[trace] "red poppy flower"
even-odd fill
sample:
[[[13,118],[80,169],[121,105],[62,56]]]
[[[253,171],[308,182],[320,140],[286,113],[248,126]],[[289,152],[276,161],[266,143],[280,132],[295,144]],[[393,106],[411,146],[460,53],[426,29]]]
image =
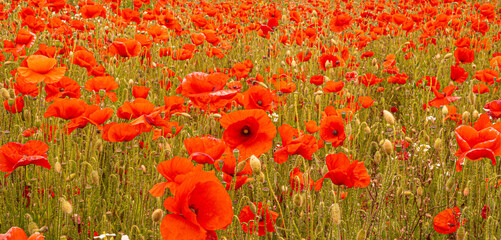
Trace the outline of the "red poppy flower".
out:
[[[323,177],[315,182],[315,190],[318,191],[322,188],[324,179],[328,178],[331,179],[332,183],[336,185],[343,185],[349,188],[356,187],[366,188],[369,185],[371,180],[364,163],[357,160],[350,162],[347,156],[343,153],[338,153],[336,154],[331,154],[327,155],[326,159],[326,163],[329,170]]]
[[[338,13],[332,18],[329,24],[330,30],[334,32],[341,32],[347,29],[351,24],[353,18],[348,14],[346,13]]]
[[[468,76],[469,76],[469,72],[466,72],[464,68],[457,66],[453,66],[452,64],[451,68],[451,72],[450,76],[451,80],[461,84],[462,83],[467,80]]]
[[[174,196],[167,198],[164,202],[164,207],[172,213],[166,216],[162,221],[160,228],[163,239],[206,239],[207,232],[225,228],[232,222],[233,216],[232,202],[228,193],[213,172],[207,172],[200,170],[198,171],[193,171],[187,174],[185,179],[178,187]]]
[[[312,180],[310,176],[307,180],[303,172],[299,171],[299,167],[297,167],[293,169],[294,170],[290,173],[290,177],[289,182],[291,187],[293,191],[300,192],[301,192],[305,189],[305,185],[311,190],[313,190],[314,183],[313,178]]]
[[[315,75],[310,78],[310,83],[311,83],[318,86],[323,84],[324,82],[324,78],[326,78],[322,75]]]
[[[162,197],[166,189],[168,188],[172,194],[176,194],[176,190],[178,186],[182,183],[184,178],[182,176],[187,174],[191,172],[196,168],[200,171],[203,167],[203,165],[194,166],[192,162],[186,158],[179,157],[175,157],[171,159],[160,163],[159,163],[157,167],[157,171],[167,180],[164,182],[155,184],[149,191],[150,194],[155,197]]]
[[[268,89],[263,87],[264,86],[256,85],[251,87],[243,93],[243,99],[242,104],[244,108],[248,110],[251,109],[261,109],[265,111],[272,111],[276,107],[275,103],[276,99],[276,95]]]
[[[459,208],[457,207],[453,207],[455,208],[447,209],[439,213],[434,217],[433,224],[434,230],[439,233],[444,234],[448,234],[456,232],[457,230],[461,225],[460,218],[461,212]]]
[[[324,87],[323,86],[323,91],[326,93],[333,93],[341,91],[344,88],[345,84],[343,81],[328,81]]]
[[[359,77],[359,82],[367,87],[369,87],[377,84],[383,81],[383,79],[379,78],[375,75],[371,73],[367,73],[364,75]]]
[[[3,240],[43,240],[45,239],[42,233],[35,233],[33,234],[28,238],[26,234],[21,228],[17,227],[12,227],[4,234],[0,234],[0,239]]]
[[[455,90],[457,87],[453,85],[449,85],[451,86],[448,86],[443,89],[443,93],[438,92],[437,88],[432,87],[431,89],[435,95],[435,98],[428,102],[428,105],[433,107],[437,107],[437,108],[442,106],[447,105],[460,99],[461,99],[461,97],[453,96],[452,95]]]
[[[49,106],[44,114],[44,118],[52,117],[56,117],[68,120],[76,118],[81,116],[85,111],[88,105],[84,100],[78,99],[68,99],[58,99]]]
[[[311,120],[307,122],[306,121],[305,125],[307,132],[311,134],[315,133],[321,129],[318,126],[316,121],[312,120]]]
[[[276,134],[276,128],[271,121],[266,112],[260,109],[253,109],[251,110],[241,110],[232,112],[223,116],[220,121],[221,125],[225,130],[223,134],[223,139],[231,149],[238,149],[242,157],[245,158],[255,155],[257,157],[266,152],[272,147],[272,141]]]
[[[124,142],[133,140],[133,139],[141,133],[136,127],[128,123],[110,123],[103,126],[103,131],[102,138],[107,141],[112,142]]]
[[[96,103],[99,103],[107,97],[113,102],[114,102],[118,101],[116,93],[111,91],[117,90],[119,86],[117,82],[115,81],[114,77],[108,76],[101,76],[99,77],[95,77],[88,80],[85,84],[85,88],[86,90],[94,93],[94,98]],[[101,90],[105,91],[105,95],[101,98],[100,93]]]
[[[341,116],[337,116],[331,115],[333,116],[328,116],[322,119],[320,123],[320,138],[325,141],[327,142],[331,142],[333,147],[341,146],[346,138],[343,119]]]
[[[18,74],[25,79],[28,83],[39,83],[43,81],[46,83],[53,83],[59,81],[64,75],[66,71],[66,67],[55,67],[57,63],[56,59],[47,57],[42,55],[30,55],[26,60],[27,67],[18,67],[17,70]]]
[[[16,96],[20,94],[24,95],[28,95],[32,97],[37,97],[39,94],[39,89],[37,85],[38,84],[28,82],[23,78],[19,76],[16,79],[16,83],[14,84],[15,92]]]
[[[344,67],[345,65],[345,61],[340,57],[336,55],[328,54],[324,54],[318,58],[318,62],[322,70],[327,71],[328,68],[335,67]]]
[[[490,85],[494,84],[496,81],[499,82],[499,72],[496,71],[491,69],[483,69],[485,70],[480,70],[475,72],[474,78],[487,84]]]
[[[488,111],[485,113],[491,117],[496,119],[501,117],[501,99],[497,99],[499,100],[495,100],[488,103],[484,106],[484,110]]]
[[[136,98],[142,98],[146,99],[151,88],[152,87],[148,87],[142,86],[134,85],[132,91],[133,97]]]
[[[489,118],[487,114],[482,114],[473,127],[465,125],[460,126],[455,129],[455,135],[459,148],[455,155],[460,158],[456,162],[456,171],[460,172],[462,170],[465,157],[466,158],[475,161],[481,160],[485,157],[491,160],[493,165],[496,165],[496,156],[501,156],[501,135],[499,131],[501,130],[501,124],[491,125]]]
[[[55,83],[47,84],[46,84],[44,89],[47,94],[45,100],[45,101],[49,102],[54,100],[58,98],[67,98],[65,97],[74,98],[80,98],[81,96],[81,86],[74,80],[68,77],[64,76],[61,80]]]
[[[459,48],[454,51],[454,55],[457,63],[472,63],[474,60],[475,59],[474,54],[474,50],[472,50],[468,48]]]
[[[13,114],[22,112],[22,111],[24,107],[24,99],[21,95],[20,97],[16,97],[14,100],[6,99],[3,103],[4,109]]]
[[[79,10],[79,12],[82,16],[82,18],[87,19],[95,18],[97,17],[101,17],[106,18],[106,10],[103,5],[95,4],[86,4],[88,5],[83,5]]]
[[[86,50],[79,50],[74,53],[72,63],[81,67],[83,67],[87,69],[89,71],[93,69],[97,63],[93,53]]]
[[[195,72],[189,74],[184,78],[175,93],[180,93],[184,96],[190,98],[190,99],[195,107],[206,110],[209,104],[210,111],[216,111],[225,106],[238,92],[237,90],[224,89],[229,78],[226,74],[217,72],[217,73],[208,74],[200,72]]]
[[[249,205],[245,206],[241,211],[239,215],[239,220],[241,224],[243,231],[247,233],[252,235],[256,231],[256,227],[257,227],[258,235],[262,236],[266,234],[266,232],[275,232],[274,224],[279,215],[279,214],[275,212],[268,209],[269,207],[261,202],[257,203],[253,203],[256,209],[257,207],[256,214],[252,211]],[[257,221],[257,226],[256,225]]]
[[[209,136],[202,136],[200,137],[196,137],[188,138],[183,141],[185,147],[187,151],[190,156],[189,159],[196,162],[200,164],[206,164],[204,163],[212,164],[220,158],[223,154],[225,152],[226,146],[222,140]]]
[[[0,147],[0,171],[7,173],[5,176],[6,177],[12,173],[15,169],[21,166],[25,166],[30,164],[34,164],[51,170],[51,166],[47,159],[47,152],[49,147],[46,143],[39,141],[35,140],[31,140],[24,144],[12,142],[7,143]]]
[[[139,55],[141,51],[141,46],[140,42],[134,39],[117,38],[111,45],[108,49],[109,54],[113,56],[118,55],[122,57],[134,57],[139,56]]]
[[[289,156],[294,155],[299,155],[308,160],[312,160],[312,156],[318,149],[318,140],[312,135],[304,134],[291,126],[287,124],[284,124],[278,128],[278,130],[282,140],[282,145],[273,155],[275,163],[283,163],[287,161]]]

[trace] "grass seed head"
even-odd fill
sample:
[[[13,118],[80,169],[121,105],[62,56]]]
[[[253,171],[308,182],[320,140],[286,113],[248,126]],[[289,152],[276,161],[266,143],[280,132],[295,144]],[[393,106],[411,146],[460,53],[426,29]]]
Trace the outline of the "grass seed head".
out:
[[[333,224],[338,225],[341,223],[341,212],[340,207],[338,203],[334,203],[331,210],[331,215]]]

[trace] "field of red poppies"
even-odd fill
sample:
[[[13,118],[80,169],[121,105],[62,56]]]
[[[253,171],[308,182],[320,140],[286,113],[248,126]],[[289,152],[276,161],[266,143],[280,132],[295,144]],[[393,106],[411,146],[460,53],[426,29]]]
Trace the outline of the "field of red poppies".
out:
[[[461,0],[356,0],[300,0],[296,1],[224,0],[190,1],[162,0],[1,0],[0,5],[0,82],[1,86],[0,133],[0,230],[0,240],[81,239],[166,239],[170,240],[241,239],[501,239],[501,89],[501,2]]]

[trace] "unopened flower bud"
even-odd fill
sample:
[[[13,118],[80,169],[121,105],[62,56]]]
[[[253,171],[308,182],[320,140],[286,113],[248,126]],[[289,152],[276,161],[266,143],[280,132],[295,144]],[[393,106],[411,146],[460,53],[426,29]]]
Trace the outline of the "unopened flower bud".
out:
[[[460,240],[466,240],[467,238],[467,234],[464,227],[462,225],[457,231],[456,236],[458,237],[455,239]]]
[[[0,90],[0,94],[3,99],[6,100],[10,99],[10,95],[9,91],[5,88],[1,88]]]
[[[54,166],[54,170],[58,173],[60,174],[62,170],[62,167],[60,162],[58,161],[57,161]]]
[[[396,122],[395,118],[392,113],[386,110],[383,110],[383,115],[387,123],[391,125],[394,125]]]
[[[39,231],[38,225],[34,222],[29,222],[28,227],[28,231],[30,234],[30,235],[34,234],[34,233]]]
[[[338,203],[334,203],[331,210],[331,215],[333,224],[338,225],[341,223],[341,212],[340,207]]]
[[[365,229],[362,229],[357,233],[356,240],[364,240],[366,238],[366,234]]]
[[[437,151],[440,151],[441,149],[442,144],[442,140],[439,138],[438,137],[435,141],[433,147],[434,145],[434,149]]]
[[[301,207],[303,204],[303,199],[300,193],[296,193],[293,198],[293,204],[297,207]]]
[[[447,115],[448,113],[448,108],[444,105],[442,108],[442,113],[443,115]]]
[[[386,154],[390,154],[393,153],[393,144],[387,139],[385,139],[382,145],[383,150]]]
[[[159,223],[162,219],[164,215],[164,213],[162,209],[157,209],[155,210],[154,210],[151,216],[152,217],[152,221],[155,223]]]
[[[67,214],[71,214],[73,210],[73,208],[70,202],[64,199],[61,199],[61,206],[63,213]]]
[[[421,197],[423,195],[424,191],[422,187],[423,186],[419,186],[416,191],[417,195]]]
[[[377,151],[374,156],[374,162],[377,164],[379,164],[381,160],[382,157],[380,151]]]
[[[94,170],[93,170],[90,175],[90,177],[92,184],[97,185],[99,184],[99,176],[98,171]]]
[[[252,170],[255,174],[259,174],[261,171],[261,163],[259,159],[254,155],[253,154],[250,158],[250,166]]]
[[[475,120],[479,118],[479,112],[476,110],[474,110],[472,116],[474,121]]]

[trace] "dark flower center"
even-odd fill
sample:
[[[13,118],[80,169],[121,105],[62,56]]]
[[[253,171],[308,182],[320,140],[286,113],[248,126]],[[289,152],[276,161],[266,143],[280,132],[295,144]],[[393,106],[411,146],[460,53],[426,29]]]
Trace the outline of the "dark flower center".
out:
[[[245,136],[247,136],[251,134],[250,127],[248,126],[244,126],[241,131],[241,134]]]
[[[262,106],[263,102],[260,100],[258,100],[257,103],[259,106]]]
[[[333,130],[332,133],[335,137],[336,136],[338,135],[338,131],[337,130]]]
[[[198,214],[198,209],[197,209],[193,207],[195,206],[191,205],[190,204],[189,209],[195,213],[196,214]]]
[[[63,88],[60,88],[59,91],[62,92],[66,89]]]

